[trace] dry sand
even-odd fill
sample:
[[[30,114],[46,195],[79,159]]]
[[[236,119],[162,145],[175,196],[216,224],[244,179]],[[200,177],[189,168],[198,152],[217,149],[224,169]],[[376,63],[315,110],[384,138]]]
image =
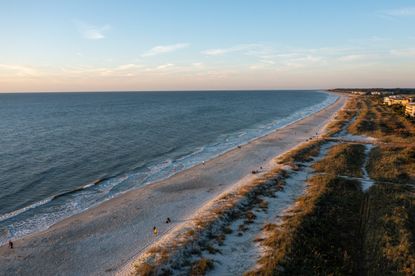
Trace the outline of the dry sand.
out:
[[[225,190],[241,181],[257,177],[249,172],[262,166],[266,169],[275,157],[289,150],[322,130],[324,126],[345,103],[346,97],[340,97],[335,103],[319,112],[272,133],[226,153],[205,163],[179,173],[167,179],[126,193],[103,203],[96,207],[62,221],[45,231],[14,241],[15,249],[9,249],[5,246],[0,247],[0,275],[27,275],[91,275],[113,274],[151,244],[173,229],[192,217],[199,209]],[[152,230],[153,226],[159,227],[159,236],[154,236]],[[164,223],[167,216],[173,220],[171,224]]]

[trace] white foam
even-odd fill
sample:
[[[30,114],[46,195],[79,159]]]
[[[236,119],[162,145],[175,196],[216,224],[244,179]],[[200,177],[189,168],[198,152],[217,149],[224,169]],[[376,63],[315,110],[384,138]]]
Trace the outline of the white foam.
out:
[[[52,197],[50,197],[43,200],[39,201],[27,206],[17,210],[4,214],[0,216],[0,222],[16,216],[29,210],[43,205],[49,202],[54,198]]]

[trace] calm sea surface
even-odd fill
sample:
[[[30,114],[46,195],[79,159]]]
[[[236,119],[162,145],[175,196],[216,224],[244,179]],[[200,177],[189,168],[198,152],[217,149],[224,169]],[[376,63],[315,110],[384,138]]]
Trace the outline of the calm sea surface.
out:
[[[0,244],[7,240],[43,229],[64,218],[77,213],[110,198],[119,193],[168,176],[215,156],[240,144],[267,133],[322,108],[335,100],[333,96],[315,91],[245,91],[221,92],[210,92],[72,93],[24,94],[0,94]]]

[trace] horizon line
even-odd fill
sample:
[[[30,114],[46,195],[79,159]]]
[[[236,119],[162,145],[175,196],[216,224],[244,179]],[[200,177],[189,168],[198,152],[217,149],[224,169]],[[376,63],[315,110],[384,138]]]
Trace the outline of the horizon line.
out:
[[[67,90],[55,91],[12,91],[8,92],[4,91],[0,91],[0,94],[44,94],[67,93],[120,93],[134,93],[157,92],[222,92],[220,91],[226,92],[249,91],[318,91],[316,90],[326,91],[334,89],[415,89],[415,87],[377,87],[345,87],[323,88],[312,88],[306,89],[286,88],[264,89],[183,89],[161,90],[92,90],[80,91],[82,90],[74,91]]]

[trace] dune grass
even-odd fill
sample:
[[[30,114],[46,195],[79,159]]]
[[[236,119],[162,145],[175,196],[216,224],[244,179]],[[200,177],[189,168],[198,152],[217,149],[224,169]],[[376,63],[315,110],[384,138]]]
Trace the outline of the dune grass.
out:
[[[356,98],[352,97],[350,97],[347,102],[344,108],[339,111],[336,115],[334,119],[328,124],[326,128],[326,132],[325,136],[330,137],[339,133],[345,128],[354,117],[356,113],[356,111],[355,111],[360,103]]]
[[[357,135],[366,135],[378,138],[381,143],[371,151],[368,167],[370,177],[381,182],[386,182],[411,183],[415,182],[415,126],[404,116],[396,112],[393,107],[383,105],[378,98],[368,97],[360,98],[361,106],[359,114],[354,122],[349,127],[350,132]]]
[[[280,164],[289,165],[294,168],[297,168],[299,164],[310,161],[315,156],[317,156],[320,151],[321,145],[326,142],[322,140],[314,140],[300,145],[292,150],[284,154],[278,158],[277,162]]]
[[[411,183],[415,183],[415,145],[401,146],[394,146],[382,145],[375,148],[371,151],[368,167],[368,171],[371,178],[382,182]]]
[[[262,244],[267,251],[258,263],[260,268],[246,274],[249,275],[306,275],[310,273],[323,275],[330,274],[353,274],[358,271],[359,265],[360,240],[359,236],[360,226],[360,208],[363,196],[359,182],[335,176],[337,172],[342,172],[342,176],[348,173],[354,176],[360,174],[360,167],[364,161],[364,149],[362,145],[347,144],[333,146],[324,158],[313,165],[323,174],[313,176],[308,182],[307,193],[296,201],[295,206],[284,219],[280,226],[267,225],[265,230],[266,234]],[[335,159],[341,160],[332,165]]]
[[[365,157],[365,149],[364,145],[358,144],[340,144],[332,147],[328,152],[325,158],[319,162],[315,163],[313,167],[317,173],[325,173],[337,175],[344,175],[356,177],[362,177],[362,170],[361,170]]]
[[[365,97],[367,98],[360,98],[361,106],[359,113],[355,121],[349,126],[348,131],[353,134],[361,135],[365,135],[378,138],[385,142],[394,143],[411,143],[415,142],[415,126],[408,118],[395,112],[393,108],[384,105],[375,98]]]
[[[201,258],[201,259],[193,263],[191,269],[190,275],[192,276],[196,276],[205,275],[209,270],[213,269],[214,265],[212,260],[204,258]]]
[[[370,189],[363,208],[363,218],[365,222],[363,254],[364,258],[364,266],[362,269],[366,275],[413,275],[415,271],[415,250],[414,245],[415,239],[415,200],[413,188],[402,184],[386,184],[378,183]]]
[[[259,267],[246,275],[414,275],[415,271],[415,204],[414,187],[407,183],[414,183],[415,175],[415,162],[414,125],[403,116],[372,98],[361,97],[354,99],[353,104],[358,112],[356,118],[348,127],[348,131],[356,135],[366,135],[378,138],[379,144],[370,153],[367,168],[369,176],[378,182],[365,193],[361,190],[359,182],[339,176],[361,177],[365,157],[363,144],[340,144],[331,148],[323,159],[312,166],[318,172],[309,181],[309,188],[307,194],[297,200],[295,205],[284,218],[281,225],[268,224],[263,228],[266,238],[261,241],[266,251],[258,263]],[[347,124],[340,120],[332,124],[333,133],[339,133]],[[350,119],[354,114],[342,114]]]
[[[407,183],[415,183],[415,129],[413,123],[401,113],[397,112],[394,108],[382,105],[377,98],[362,98],[361,111],[356,121],[349,127],[349,131],[359,135],[363,134],[378,138],[382,143],[371,151],[367,168],[370,177],[378,182],[372,186],[366,195],[362,209],[362,223],[363,256],[362,269],[364,275],[413,275],[415,271],[415,250],[414,246],[415,238],[415,210],[414,206],[415,200],[413,188]]]
[[[268,250],[258,263],[260,268],[250,272],[245,275],[310,275],[351,274],[358,272],[359,241],[358,237],[360,224],[359,217],[360,205],[362,198],[359,182],[336,177],[332,175],[319,175],[313,177],[309,182],[309,188],[306,195],[297,200],[295,207],[284,219],[283,225],[276,227],[267,226],[271,231],[261,243]]]
[[[369,157],[368,172],[371,178],[378,181],[369,191],[363,207],[363,215],[366,222],[364,244],[365,265],[364,269],[368,275],[389,275],[393,274],[408,275],[413,275],[415,271],[415,198],[413,185],[407,183],[415,183],[415,146],[410,144],[403,146],[400,143],[398,146],[392,145],[381,145],[373,149]]]

